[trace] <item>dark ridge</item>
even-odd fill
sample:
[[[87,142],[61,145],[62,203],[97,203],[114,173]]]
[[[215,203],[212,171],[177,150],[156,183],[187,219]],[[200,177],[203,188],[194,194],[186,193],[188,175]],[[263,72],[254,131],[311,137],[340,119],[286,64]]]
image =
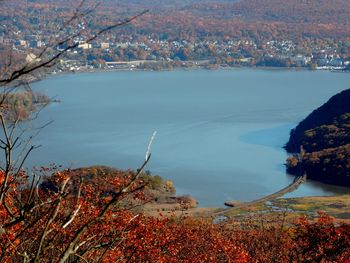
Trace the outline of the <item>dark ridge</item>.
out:
[[[334,96],[322,106],[314,111],[295,128],[291,132],[290,138],[285,148],[290,152],[295,152],[287,160],[287,171],[292,174],[297,175],[301,175],[306,173],[309,179],[320,181],[325,183],[350,187],[350,88]]]
[[[339,93],[331,98],[330,100],[320,107],[312,112],[309,116],[299,123],[297,127],[291,131],[290,138],[285,147],[288,152],[299,152],[301,146],[302,144],[306,151],[310,151],[315,150],[310,147],[305,147],[305,145],[308,145],[307,141],[311,138],[305,134],[307,133],[305,132],[313,130],[317,133],[316,129],[325,129],[325,126],[333,125],[338,128],[343,129],[344,124],[349,124],[349,118],[346,118],[346,114],[350,112],[350,88]],[[319,150],[323,148],[330,148],[319,145],[316,150]],[[350,143],[349,138],[341,144]],[[329,133],[332,133],[332,127],[327,127],[330,128]],[[345,129],[349,130],[349,127],[345,126]],[[334,146],[340,146],[338,145],[331,145]],[[322,141],[325,143],[325,140]]]

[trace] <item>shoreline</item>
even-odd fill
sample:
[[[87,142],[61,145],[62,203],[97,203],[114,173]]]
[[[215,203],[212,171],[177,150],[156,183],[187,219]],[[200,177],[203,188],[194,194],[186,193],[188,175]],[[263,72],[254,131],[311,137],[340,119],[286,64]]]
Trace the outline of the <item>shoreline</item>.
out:
[[[210,218],[216,222],[219,222],[230,218],[238,222],[250,220],[256,216],[258,217],[257,221],[266,220],[273,220],[282,216],[288,222],[294,222],[300,218],[305,216],[311,220],[317,220],[321,213],[325,213],[334,218],[336,222],[340,223],[345,222],[350,223],[350,194],[342,194],[344,195],[320,196],[290,197],[282,197],[264,202],[238,205],[239,206],[229,208],[215,207],[195,207],[183,208],[178,204],[146,204],[139,210],[134,212],[144,212],[147,216],[158,217],[183,217]]]
[[[86,69],[73,71],[69,70],[70,71],[64,71],[56,72],[56,71],[48,73],[44,76],[41,76],[37,79],[29,81],[30,83],[34,83],[48,78],[57,76],[90,73],[118,72],[161,72],[184,71],[214,71],[225,70],[229,71],[234,70],[250,70],[273,71],[289,71],[296,72],[309,71],[316,72],[323,71],[334,73],[350,73],[350,72],[342,69],[322,69],[324,68],[317,69],[313,69],[305,67],[298,68],[296,67],[275,67],[253,66],[220,66],[211,68],[207,68],[202,66],[195,67],[179,67],[167,68],[156,70],[149,68],[143,68],[145,69],[137,68],[123,68],[97,69],[99,68],[93,69]]]
[[[261,67],[263,68],[248,67],[242,68],[244,67],[232,67],[234,68],[213,69],[216,71],[225,70],[223,71],[238,70],[261,70],[265,71],[267,70],[271,71],[271,68]],[[123,72],[127,72],[131,70],[123,69],[111,69],[107,70],[99,70],[83,71],[79,71],[75,73],[88,73],[118,72],[118,71]],[[172,70],[165,70],[168,71],[177,71],[181,72],[182,71],[197,71],[199,70],[203,72],[203,70],[203,68],[190,69],[182,68],[175,68]],[[277,71],[286,71],[293,72],[297,71],[295,69],[277,68],[272,68],[272,70]],[[50,74],[48,77],[64,75],[67,74],[71,74],[71,72],[61,72],[63,73],[55,74]],[[157,72],[153,70],[152,71],[143,69],[136,69],[131,71],[141,72],[143,71],[150,72]],[[311,71],[309,70],[299,70],[302,71]],[[205,69],[204,68],[204,72],[207,70]],[[94,78],[93,75],[92,78]],[[74,79],[76,78],[75,76]]]

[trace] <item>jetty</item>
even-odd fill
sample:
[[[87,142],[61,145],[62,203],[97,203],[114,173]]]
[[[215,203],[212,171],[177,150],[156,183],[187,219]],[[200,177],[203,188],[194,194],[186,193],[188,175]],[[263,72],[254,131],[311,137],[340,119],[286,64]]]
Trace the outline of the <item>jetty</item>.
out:
[[[307,177],[306,174],[305,175],[297,177],[295,179],[291,184],[280,190],[272,194],[263,197],[259,199],[248,202],[245,202],[239,203],[236,201],[231,201],[225,202],[225,205],[230,207],[233,208],[240,208],[267,202],[278,198],[288,193],[295,191],[301,184],[305,182]],[[226,209],[225,212],[229,209]]]

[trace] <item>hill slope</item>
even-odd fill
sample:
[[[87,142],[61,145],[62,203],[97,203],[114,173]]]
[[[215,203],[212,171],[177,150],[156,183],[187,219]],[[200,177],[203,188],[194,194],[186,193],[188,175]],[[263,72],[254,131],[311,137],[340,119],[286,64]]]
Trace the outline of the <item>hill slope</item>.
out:
[[[350,186],[350,88],[334,96],[322,106],[314,111],[295,128],[291,132],[290,138],[286,145],[287,152],[292,152],[296,154],[288,158],[287,163],[287,170],[293,174],[301,174],[306,172],[309,178],[321,181],[326,183],[346,186]],[[303,150],[298,154],[302,146]]]

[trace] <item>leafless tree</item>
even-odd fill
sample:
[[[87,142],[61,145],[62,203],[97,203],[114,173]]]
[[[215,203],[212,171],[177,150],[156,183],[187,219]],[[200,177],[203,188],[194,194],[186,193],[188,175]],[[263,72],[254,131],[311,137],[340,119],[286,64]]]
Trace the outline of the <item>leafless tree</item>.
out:
[[[7,61],[3,62],[0,71],[0,87],[1,91],[0,104],[0,128],[1,132],[0,143],[1,152],[0,169],[1,174],[0,187],[0,204],[12,218],[0,226],[0,234],[5,233],[14,226],[24,222],[23,227],[30,228],[35,221],[41,219],[44,215],[36,213],[41,209],[45,208],[48,214],[36,248],[35,253],[17,251],[23,262],[39,262],[43,251],[49,246],[48,235],[52,230],[52,224],[57,221],[57,217],[62,207],[62,203],[68,195],[69,178],[59,184],[59,188],[54,194],[54,198],[42,200],[39,193],[40,174],[34,171],[29,181],[23,168],[28,156],[39,146],[32,145],[32,138],[44,127],[36,127],[29,136],[28,130],[19,126],[20,120],[18,115],[14,118],[9,118],[8,114],[9,108],[8,99],[11,95],[21,90],[32,93],[29,77],[44,69],[52,68],[68,51],[76,49],[80,44],[74,40],[78,37],[83,37],[86,43],[90,43],[105,33],[125,25],[145,14],[147,10],[140,12],[135,15],[96,30],[75,27],[76,23],[90,18],[97,5],[87,6],[86,0],[81,0],[71,16],[58,27],[57,34],[46,47],[42,48],[34,61],[26,62],[19,66],[14,64],[11,52],[8,53]],[[143,163],[126,184],[118,190],[104,206],[97,216],[84,224],[77,230],[60,256],[58,262],[66,262],[73,255],[79,256],[78,251],[86,240],[81,242],[81,237],[90,226],[100,221],[110,209],[118,203],[122,196],[139,190],[143,185],[134,186],[140,175],[150,159],[150,153],[149,148]],[[78,215],[80,207],[78,203],[82,181],[78,186],[79,190],[76,194],[77,206],[70,210],[66,220],[62,224],[62,228],[68,227]],[[29,182],[23,195],[17,196],[11,195],[12,190],[26,180]],[[5,257],[5,251],[15,244],[10,243],[3,250],[0,261]],[[19,237],[26,229],[18,232]],[[36,117],[37,113],[33,112],[32,117]],[[0,0],[0,5],[6,1]],[[62,30],[68,27],[72,30]],[[64,49],[57,48],[65,45]]]
[[[28,76],[32,75],[45,68],[52,68],[59,59],[66,54],[68,50],[73,50],[78,47],[79,43],[74,40],[78,37],[84,37],[86,43],[90,43],[105,33],[127,24],[149,11],[145,10],[133,16],[122,20],[100,29],[94,30],[83,28],[79,29],[73,26],[78,22],[88,19],[99,4],[95,4],[86,8],[87,0],[81,0],[78,4],[71,17],[62,23],[58,29],[57,34],[48,45],[41,50],[34,61],[26,62],[18,68],[14,65],[11,52],[8,55],[8,61],[0,69],[0,87],[1,91],[0,102],[0,117],[3,136],[0,141],[0,147],[4,150],[4,167],[0,167],[8,173],[15,168],[13,166],[16,162],[17,172],[21,169],[26,159],[32,150],[37,148],[31,144],[30,140],[27,141],[26,150],[21,152],[22,160],[14,160],[13,151],[18,145],[24,135],[24,131],[16,133],[16,129],[20,120],[18,115],[11,119],[7,118],[8,106],[6,101],[9,96],[19,89],[24,90],[28,92],[32,92],[28,78]],[[72,29],[63,31],[66,27],[72,27]],[[1,189],[7,189],[6,182]],[[64,44],[65,49],[57,49]],[[0,4],[6,2],[6,0],[1,0]],[[64,33],[69,31],[70,34]],[[34,113],[34,117],[38,116]],[[22,142],[22,146],[26,143]]]

